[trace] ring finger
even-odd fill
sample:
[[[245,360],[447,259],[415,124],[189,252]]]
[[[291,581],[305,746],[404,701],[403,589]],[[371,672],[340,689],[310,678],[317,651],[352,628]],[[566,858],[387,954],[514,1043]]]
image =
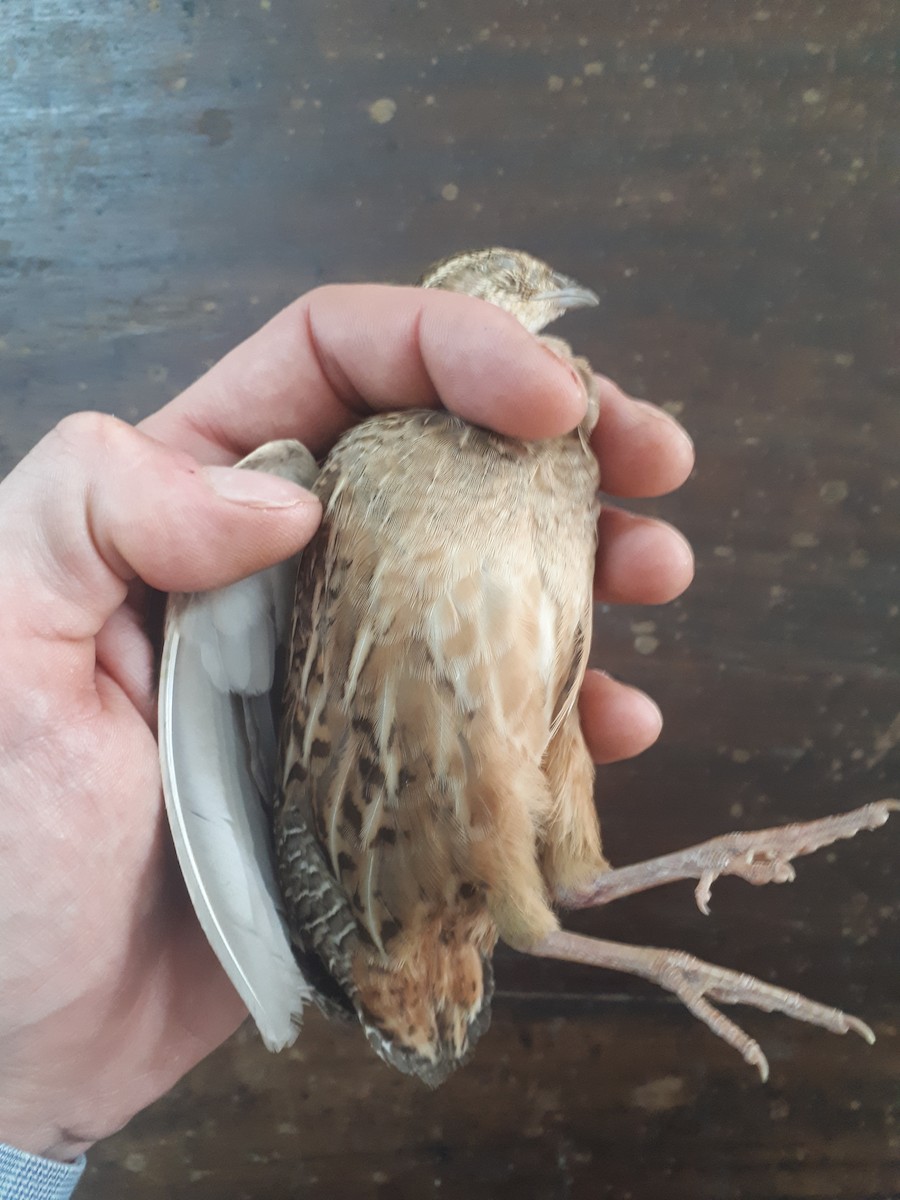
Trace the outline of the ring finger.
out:
[[[598,547],[594,581],[594,596],[600,602],[628,604],[663,604],[679,596],[688,586],[693,578],[694,560],[690,545],[679,531],[665,522],[629,513],[623,510],[607,506],[601,512],[598,524]]]

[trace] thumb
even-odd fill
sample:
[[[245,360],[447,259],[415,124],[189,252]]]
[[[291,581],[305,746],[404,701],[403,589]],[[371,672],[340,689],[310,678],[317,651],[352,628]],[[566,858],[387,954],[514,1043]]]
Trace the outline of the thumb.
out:
[[[295,554],[313,535],[322,514],[316,497],[287,480],[272,475],[217,466],[206,467],[110,416],[81,412],[65,419],[21,461],[0,486],[0,610],[6,630],[75,639],[95,636],[125,598],[128,582],[136,577],[164,591],[197,591],[226,584]]]

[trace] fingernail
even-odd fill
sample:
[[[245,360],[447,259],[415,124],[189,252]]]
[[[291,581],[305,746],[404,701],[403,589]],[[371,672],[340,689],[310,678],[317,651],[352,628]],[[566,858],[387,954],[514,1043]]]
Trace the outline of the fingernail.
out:
[[[565,368],[571,380],[578,397],[583,404],[587,404],[587,391],[585,383],[579,372],[574,366],[570,358],[562,350],[558,350],[546,341],[541,341],[540,344],[545,351],[550,354],[557,363]]]
[[[666,411],[647,401],[635,398],[634,403],[645,413],[665,423],[671,429],[677,432],[693,451],[694,447],[693,440],[683,425],[674,417]]]
[[[655,727],[655,732],[652,738],[652,742],[658,738],[663,728],[664,720],[661,709],[651,696],[614,674],[601,668],[590,668],[589,673],[602,677],[620,685],[628,690],[638,707],[645,710],[647,727]]]
[[[290,481],[264,472],[219,466],[206,466],[201,469],[201,473],[212,490],[221,498],[247,507],[265,509],[280,509],[315,503],[315,499],[311,494]]]
[[[663,728],[664,720],[661,709],[651,697],[645,693],[635,689],[642,702],[647,715],[648,725],[654,724],[656,731],[653,740],[655,741],[659,736]]]

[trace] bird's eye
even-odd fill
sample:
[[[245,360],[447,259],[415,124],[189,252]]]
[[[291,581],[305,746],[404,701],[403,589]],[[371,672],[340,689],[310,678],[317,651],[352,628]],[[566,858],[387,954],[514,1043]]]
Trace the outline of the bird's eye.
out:
[[[490,265],[490,269],[495,273],[495,277],[506,283],[510,281],[515,281],[517,273],[517,265],[515,259],[509,254],[495,252],[491,257]]]

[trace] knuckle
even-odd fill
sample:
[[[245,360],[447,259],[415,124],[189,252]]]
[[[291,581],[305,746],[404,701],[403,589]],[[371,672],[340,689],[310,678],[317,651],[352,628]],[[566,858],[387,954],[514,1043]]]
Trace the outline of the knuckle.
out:
[[[95,411],[82,411],[65,416],[55,427],[53,435],[68,448],[80,451],[99,449],[107,450],[118,445],[124,440],[134,435],[134,430],[124,422],[108,414]]]
[[[296,298],[289,307],[305,323],[309,321],[313,312],[317,310],[326,314],[335,311],[346,312],[348,308],[359,301],[360,294],[364,289],[379,286],[368,284],[346,284],[330,283],[317,286]]]
[[[346,297],[346,291],[348,287],[353,285],[331,283],[317,286],[306,293],[298,299],[297,303],[310,302],[314,300],[318,301],[322,299],[328,300]]]

